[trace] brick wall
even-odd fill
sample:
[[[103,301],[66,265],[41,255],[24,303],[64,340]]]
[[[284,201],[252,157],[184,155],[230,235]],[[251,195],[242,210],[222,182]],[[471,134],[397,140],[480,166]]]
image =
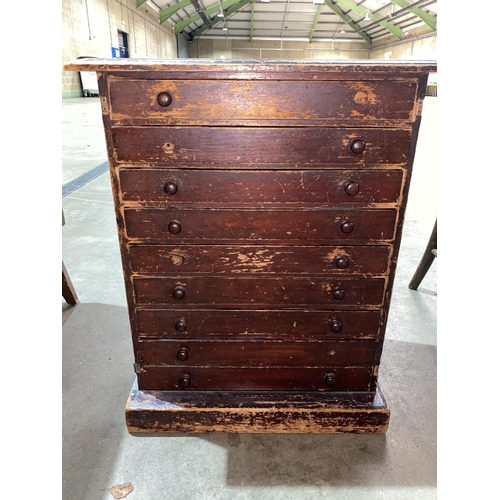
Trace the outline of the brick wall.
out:
[[[173,26],[168,20],[161,25],[158,23],[159,13],[146,4],[136,8],[136,0],[62,0],[62,63],[73,60],[80,56],[111,58],[111,47],[118,47],[118,30],[128,33],[129,58],[157,58],[168,59],[177,58],[177,45]],[[80,80],[77,72],[69,72],[62,70],[62,97],[70,97],[82,95]]]

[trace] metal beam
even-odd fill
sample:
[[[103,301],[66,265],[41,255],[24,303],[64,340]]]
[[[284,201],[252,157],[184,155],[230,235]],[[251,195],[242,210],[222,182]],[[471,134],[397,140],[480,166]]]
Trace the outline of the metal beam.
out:
[[[253,36],[254,17],[254,14],[255,0],[252,1],[251,18],[251,23],[250,38],[250,42],[252,42]]]
[[[147,0],[137,0],[137,8],[141,7],[144,3],[146,3]]]
[[[436,17],[426,12],[420,8],[416,7],[412,7],[406,0],[390,0],[391,2],[400,7],[403,8],[410,6],[409,11],[417,16],[434,31],[436,30]]]
[[[386,21],[382,21],[382,17],[372,13],[367,9],[359,6],[350,0],[334,0],[334,3],[342,5],[361,15],[368,13],[368,17],[373,21],[378,23],[384,27],[392,33],[397,38],[401,40],[403,37],[403,33],[401,29],[393,24]]]
[[[181,1],[160,11],[160,25],[181,9],[191,5],[191,1],[189,0],[181,0]],[[143,0],[137,0],[139,1],[137,2],[141,1]]]
[[[225,17],[221,18],[215,17],[210,20],[210,30],[218,24],[224,21],[229,17],[233,15],[247,6],[252,0],[240,0],[239,2],[229,8],[225,12]],[[202,26],[197,29],[194,32],[190,33],[194,38],[199,36],[205,32],[209,30],[206,26]],[[227,0],[226,3],[230,1],[233,3],[235,2],[232,0]],[[211,9],[207,9],[207,13],[208,11]]]
[[[312,41],[313,34],[315,30],[319,17],[320,16],[323,5],[321,4],[320,4],[317,11],[313,25],[311,31],[309,38],[309,43],[313,42]]]
[[[198,13],[186,19],[179,22],[175,25],[175,34],[178,34],[186,28],[190,24],[199,20],[201,17],[199,13]],[[240,0],[227,0],[221,4],[218,3],[214,6],[207,9],[205,13],[209,15],[219,12],[221,5],[223,10],[238,2]],[[224,18],[217,18],[221,20],[224,20]],[[207,23],[204,24],[207,26]],[[208,21],[209,23],[212,21]]]
[[[200,18],[207,27],[210,27],[210,23],[205,12],[199,3],[198,0],[191,0],[191,3],[197,12]]]
[[[371,38],[350,18],[338,7],[334,4],[332,0],[325,0],[325,4],[345,22],[349,26],[360,36],[368,43],[371,44],[372,42]]]

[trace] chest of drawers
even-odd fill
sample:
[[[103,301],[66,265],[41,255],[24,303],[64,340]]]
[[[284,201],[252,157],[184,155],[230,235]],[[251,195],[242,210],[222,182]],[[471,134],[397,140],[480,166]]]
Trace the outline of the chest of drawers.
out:
[[[97,72],[133,342],[137,377],[126,410],[129,431],[198,432],[386,432],[390,412],[379,388],[378,375],[427,76],[435,63],[378,63],[374,61],[336,63],[176,60],[79,60],[65,69]]]

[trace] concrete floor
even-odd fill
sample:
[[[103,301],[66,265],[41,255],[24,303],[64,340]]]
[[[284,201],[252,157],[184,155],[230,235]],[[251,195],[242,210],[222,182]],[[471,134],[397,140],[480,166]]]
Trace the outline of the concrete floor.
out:
[[[380,373],[381,386],[392,411],[388,435],[234,435],[230,434],[182,435],[167,437],[133,437],[128,434],[124,420],[124,407],[134,380],[133,357],[109,177],[107,171],[62,199],[66,222],[62,230],[63,258],[79,297],[79,302],[74,308],[62,303],[63,339],[63,428],[63,500],[89,500],[112,499],[109,488],[116,483],[132,482],[134,489],[127,498],[139,500],[256,499],[263,500],[322,499],[436,499],[436,381],[437,259],[417,291],[410,291],[407,286],[424,250],[437,213],[437,163],[436,146],[437,98],[426,98],[422,122]],[[99,98],[78,98],[63,100],[63,155],[62,184],[67,183],[107,161]]]

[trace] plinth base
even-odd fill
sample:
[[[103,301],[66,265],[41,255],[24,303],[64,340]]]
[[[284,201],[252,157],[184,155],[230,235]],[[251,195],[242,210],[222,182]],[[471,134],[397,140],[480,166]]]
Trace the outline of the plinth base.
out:
[[[195,433],[216,432],[239,433],[386,433],[390,416],[390,411],[379,387],[373,393],[359,392],[318,392],[294,393],[286,392],[264,393],[207,392],[193,391],[140,391],[135,380],[128,400],[125,413],[128,430],[130,434],[159,433]]]

